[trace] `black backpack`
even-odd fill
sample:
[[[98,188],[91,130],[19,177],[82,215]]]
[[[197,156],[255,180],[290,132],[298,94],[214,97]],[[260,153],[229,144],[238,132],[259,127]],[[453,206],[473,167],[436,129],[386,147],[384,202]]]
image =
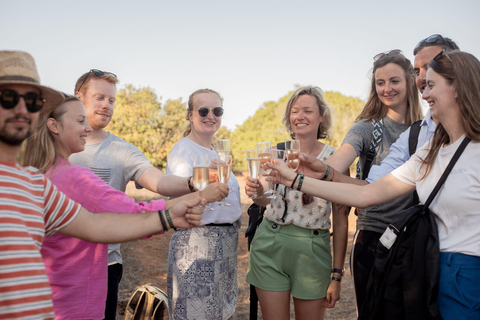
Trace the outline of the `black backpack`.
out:
[[[446,179],[461,154],[471,139],[465,138],[450,162],[424,205],[418,204],[399,213],[399,219],[388,227],[378,242],[374,266],[371,272],[367,289],[365,302],[359,313],[359,320],[389,320],[442,319],[436,301],[439,287],[438,282],[440,270],[440,258],[438,232],[435,218],[428,208]]]

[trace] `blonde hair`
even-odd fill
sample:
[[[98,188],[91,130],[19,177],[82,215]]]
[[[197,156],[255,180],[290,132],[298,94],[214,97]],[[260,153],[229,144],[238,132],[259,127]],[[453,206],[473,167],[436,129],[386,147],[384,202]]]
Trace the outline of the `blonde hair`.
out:
[[[194,104],[196,100],[196,96],[203,93],[212,93],[217,95],[220,101],[221,105],[222,108],[223,106],[223,99],[219,93],[211,89],[205,88],[203,89],[199,89],[192,93],[189,97],[187,105],[186,115],[185,119],[189,121],[185,128],[185,129],[182,136],[186,137],[191,133],[193,124],[191,122],[189,118],[190,111],[191,112],[193,112],[194,108]],[[212,141],[212,145],[215,149],[217,139],[215,135],[214,136]]]
[[[402,54],[399,54],[394,56],[387,56],[379,60],[375,61],[372,73],[371,85],[368,99],[362,111],[355,121],[363,120],[368,121],[382,118],[387,115],[389,109],[386,105],[382,103],[376,91],[376,82],[375,73],[377,69],[393,63],[399,66],[404,70],[406,79],[407,98],[406,123],[410,125],[423,118],[418,90],[416,85],[414,69],[410,61]]]
[[[323,122],[319,126],[317,133],[317,140],[327,138],[329,135],[332,124],[332,112],[328,104],[326,103],[322,89],[316,86],[305,86],[298,89],[292,94],[287,103],[282,121],[286,128],[292,138],[295,138],[295,134],[291,126],[290,117],[291,110],[293,105],[300,96],[304,95],[308,95],[314,97],[317,103],[319,109],[319,113],[322,118],[323,116]]]
[[[32,166],[38,168],[43,174],[51,167],[56,167],[59,155],[59,150],[56,144],[54,136],[50,131],[47,125],[47,121],[50,117],[60,122],[61,117],[67,112],[67,104],[74,101],[80,102],[79,98],[75,96],[67,96],[63,104],[49,114],[41,115],[34,134],[26,140],[24,155],[22,161],[22,166]]]

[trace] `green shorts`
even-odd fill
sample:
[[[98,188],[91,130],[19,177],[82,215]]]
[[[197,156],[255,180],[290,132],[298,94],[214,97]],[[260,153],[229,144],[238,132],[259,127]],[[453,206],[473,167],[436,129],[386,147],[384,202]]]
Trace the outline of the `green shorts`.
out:
[[[251,245],[247,275],[247,282],[263,290],[270,291],[291,291],[292,296],[299,299],[311,300],[324,298],[331,278],[332,261],[329,230],[314,230],[302,228],[292,224],[286,225],[280,225],[264,218],[257,231]]]

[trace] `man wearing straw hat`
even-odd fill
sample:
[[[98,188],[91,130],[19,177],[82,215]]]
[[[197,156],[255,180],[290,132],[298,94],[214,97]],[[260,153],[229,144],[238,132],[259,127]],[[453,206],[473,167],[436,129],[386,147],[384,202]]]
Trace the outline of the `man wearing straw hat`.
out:
[[[40,250],[44,236],[56,232],[94,242],[108,243],[129,241],[164,231],[161,221],[163,213],[161,211],[135,215],[106,213],[92,214],[68,198],[37,170],[31,167],[20,167],[16,162],[23,141],[31,135],[34,130],[40,114],[48,114],[64,102],[63,94],[40,84],[34,60],[28,53],[16,51],[0,51],[0,251],[0,319],[54,319],[52,296]],[[175,226],[182,228],[200,224],[201,215],[186,214],[187,209],[205,201],[197,199],[180,202],[169,210]]]

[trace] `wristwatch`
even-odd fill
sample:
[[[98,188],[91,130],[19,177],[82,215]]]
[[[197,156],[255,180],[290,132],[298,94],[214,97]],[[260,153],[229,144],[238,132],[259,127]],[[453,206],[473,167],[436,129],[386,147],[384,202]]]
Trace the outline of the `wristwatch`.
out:
[[[191,180],[192,176],[187,179],[187,184],[191,192],[195,192],[196,191],[194,187],[191,183]]]

